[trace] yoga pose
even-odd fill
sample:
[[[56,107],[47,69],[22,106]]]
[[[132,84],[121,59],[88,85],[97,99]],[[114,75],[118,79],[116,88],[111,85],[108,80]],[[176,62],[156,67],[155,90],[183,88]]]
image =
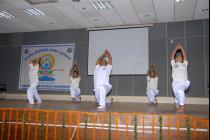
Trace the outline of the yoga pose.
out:
[[[190,84],[190,82],[188,79],[188,75],[187,71],[188,63],[186,53],[181,44],[178,44],[174,50],[171,56],[172,75],[173,81],[172,86],[175,97],[176,109],[177,107],[177,112],[184,112],[185,98],[185,91],[189,88]]]
[[[39,67],[40,60],[38,60],[34,59],[34,61],[33,59],[29,65],[29,77],[30,85],[27,91],[27,95],[29,102],[29,104],[34,104],[34,97],[37,101],[37,103],[41,103],[42,102],[37,90],[37,88],[39,81],[38,75]]]
[[[76,64],[71,68],[70,75],[70,80],[69,78],[70,82],[70,93],[71,97],[74,102],[80,102],[81,100],[80,94],[81,92],[79,86],[80,81],[81,79],[79,69],[77,65]]]
[[[111,73],[112,69],[112,57],[109,51],[107,49],[98,59],[96,63],[94,74],[94,88],[96,100],[97,103],[99,104],[98,109],[104,109],[106,106],[106,98],[107,94],[111,91],[112,87],[112,86],[109,82],[109,77]]]
[[[157,89],[158,87],[158,77],[157,72],[155,68],[155,65],[153,64],[151,64],[147,73],[147,96],[149,100],[149,103],[152,104],[157,104],[157,101],[156,96],[158,96],[159,90]]]

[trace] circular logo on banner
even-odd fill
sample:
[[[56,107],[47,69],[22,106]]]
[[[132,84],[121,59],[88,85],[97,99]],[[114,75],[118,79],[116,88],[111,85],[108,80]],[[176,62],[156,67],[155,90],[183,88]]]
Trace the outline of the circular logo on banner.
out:
[[[50,54],[45,54],[42,56],[41,56],[40,60],[41,59],[40,63],[41,69],[45,70],[49,70],[52,69],[55,63],[55,58]]]
[[[44,55],[40,57],[40,67],[39,74],[42,76],[38,79],[41,81],[53,81],[56,79],[52,77],[54,76],[53,73],[54,72],[53,68],[55,64],[55,60],[54,56],[53,56],[50,54],[44,54]]]
[[[29,52],[28,48],[27,50],[26,48],[24,51],[25,54],[28,54]]]
[[[71,53],[73,51],[72,48],[68,48],[67,51],[69,53]]]

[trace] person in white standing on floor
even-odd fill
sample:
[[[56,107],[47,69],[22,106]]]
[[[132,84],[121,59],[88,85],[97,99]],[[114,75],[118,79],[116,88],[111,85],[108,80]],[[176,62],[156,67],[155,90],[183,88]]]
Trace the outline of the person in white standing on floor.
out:
[[[188,74],[187,70],[188,64],[186,53],[181,44],[179,43],[174,50],[171,56],[172,75],[173,81],[172,86],[175,97],[175,100],[177,112],[184,112],[185,98],[185,91],[189,88],[190,84],[190,82],[188,79]]]
[[[36,60],[36,59],[32,61],[29,65],[29,77],[30,85],[27,91],[27,95],[29,102],[29,104],[34,104],[34,97],[37,101],[37,103],[41,103],[42,102],[37,90],[37,88],[39,81],[38,74],[39,68],[39,64],[40,60]]]
[[[107,49],[98,59],[96,63],[94,74],[94,88],[96,100],[97,103],[99,104],[98,109],[104,109],[106,106],[106,98],[107,94],[111,91],[112,87],[113,86],[109,83],[109,79],[112,69],[112,57],[109,51]]]
[[[72,68],[70,72],[70,76],[69,81],[70,79],[70,90],[71,98],[72,98],[74,102],[80,102],[81,100],[81,96],[80,98],[81,91],[79,87],[79,84],[81,79],[79,69],[77,65],[75,64]]]
[[[157,97],[159,93],[158,86],[158,75],[154,64],[151,64],[147,73],[147,96],[150,104],[157,104],[157,100],[156,97]]]

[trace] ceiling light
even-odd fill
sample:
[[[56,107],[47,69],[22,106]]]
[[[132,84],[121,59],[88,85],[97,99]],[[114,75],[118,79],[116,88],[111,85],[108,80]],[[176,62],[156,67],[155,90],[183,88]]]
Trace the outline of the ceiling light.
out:
[[[97,10],[111,10],[113,7],[110,1],[103,1],[91,2],[90,0],[91,5]]]
[[[80,2],[80,0],[71,0],[74,2]]]
[[[58,0],[25,0],[28,2],[33,5],[33,4],[37,4],[50,3],[58,2]]]
[[[30,8],[32,9],[24,9],[24,13],[25,12],[30,15],[33,16],[38,16],[45,15],[43,12],[35,8]]]
[[[14,18],[16,18],[14,16],[4,11],[1,11],[0,9],[0,17],[3,18],[9,19]]]
[[[186,0],[175,0],[176,3],[180,2],[184,2]]]

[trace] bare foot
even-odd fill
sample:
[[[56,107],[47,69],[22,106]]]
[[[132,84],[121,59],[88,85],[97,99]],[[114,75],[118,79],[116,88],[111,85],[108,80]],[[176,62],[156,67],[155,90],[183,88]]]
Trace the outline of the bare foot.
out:
[[[180,111],[181,113],[185,112],[185,110],[184,106],[180,106]]]
[[[180,107],[176,107],[176,112],[180,112]]]

